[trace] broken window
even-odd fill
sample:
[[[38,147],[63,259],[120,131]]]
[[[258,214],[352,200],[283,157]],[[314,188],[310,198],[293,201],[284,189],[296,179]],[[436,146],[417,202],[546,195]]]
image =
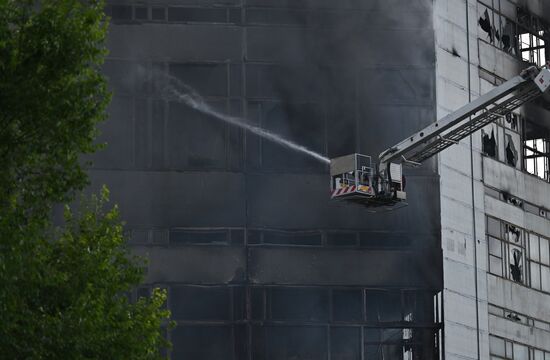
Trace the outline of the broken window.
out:
[[[511,166],[521,169],[520,153],[521,151],[521,139],[520,128],[521,119],[519,115],[515,113],[509,113],[498,123],[504,125],[504,140],[505,144],[504,151],[504,162]]]
[[[504,191],[502,191],[499,198],[504,201],[514,206],[522,208],[523,204],[523,201],[520,199],[511,195],[508,193]]]
[[[509,224],[505,224],[505,233],[504,235],[506,240],[515,244],[521,244],[521,230],[518,228],[514,226]]]
[[[518,54],[518,45],[517,24],[511,20],[502,16],[501,18],[502,34],[501,38],[501,42],[500,42],[502,50],[515,56],[519,55]]]
[[[516,56],[518,55],[518,40],[517,23],[510,18],[515,16],[515,9],[511,11],[501,8],[497,5],[494,6],[502,11],[503,13],[480,3],[478,5],[478,12],[479,14],[478,23],[480,38],[506,52]]]
[[[524,9],[518,8],[507,2],[499,1],[493,3],[493,8],[480,3],[478,3],[478,20],[479,38],[484,41],[502,50],[527,62],[541,66],[545,64],[547,59],[546,44],[549,31],[548,25],[540,19]]]
[[[486,230],[487,228],[487,237],[489,248],[489,272],[495,275],[504,277],[520,283],[525,283],[526,276],[525,275],[525,243],[523,237],[523,230],[515,226],[491,217],[487,217]]]
[[[546,181],[550,181],[549,172],[550,130],[547,128],[534,123],[530,121],[525,121],[524,123],[523,142],[524,170]]]
[[[506,134],[506,143],[505,154],[506,162],[507,164],[515,167],[517,163],[518,158],[518,154],[516,146],[513,139],[512,135],[508,134]]]
[[[524,253],[522,238],[522,231],[518,227],[508,224],[504,224],[504,239],[508,242],[509,252],[508,254],[509,256],[508,260],[509,264],[509,276],[513,281],[520,282],[524,282]]]
[[[512,130],[517,132],[519,131],[520,115],[519,115],[515,113],[511,112],[506,114],[504,124],[505,122],[505,127]]]
[[[525,320],[524,318],[519,316],[517,313],[513,312],[505,312],[505,316],[506,318],[511,320],[515,322],[519,322],[521,323],[525,322]]]
[[[523,262],[524,264],[523,257],[523,252],[521,248],[510,246],[510,250],[509,254],[510,258],[510,262],[509,266],[510,270],[510,276],[513,281],[518,282],[523,282],[523,268],[524,270]]]
[[[484,154],[492,158],[496,158],[497,150],[497,145],[494,128],[491,128],[490,133],[486,132],[483,130],[481,131],[482,137],[482,150]]]
[[[522,60],[540,66],[546,65],[546,43],[548,35],[548,26],[543,21],[524,9],[518,8],[517,12],[519,49]]]
[[[500,40],[500,36],[499,31],[495,25],[495,15],[493,10],[484,6],[484,5],[479,4],[480,12],[480,16],[478,20],[478,24],[480,29],[485,35],[485,40],[492,44],[495,44],[495,40]]]

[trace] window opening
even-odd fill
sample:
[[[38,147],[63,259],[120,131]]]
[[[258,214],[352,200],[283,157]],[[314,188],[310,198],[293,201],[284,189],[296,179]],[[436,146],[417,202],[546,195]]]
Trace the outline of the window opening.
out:
[[[529,121],[525,121],[523,138],[524,164],[524,170],[533,175],[537,176],[546,181],[550,181],[549,174],[549,152],[550,148],[549,144],[550,140],[550,131],[546,128]]]

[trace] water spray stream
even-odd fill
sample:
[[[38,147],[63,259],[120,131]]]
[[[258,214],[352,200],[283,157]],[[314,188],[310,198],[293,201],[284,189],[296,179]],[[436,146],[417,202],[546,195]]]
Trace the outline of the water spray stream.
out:
[[[286,147],[295,151],[300,152],[324,163],[330,163],[330,159],[322,155],[303,146],[283,138],[279,135],[257,126],[247,123],[245,119],[224,114],[214,109],[206,103],[202,96],[189,86],[177,79],[171,76],[167,76],[169,81],[164,87],[164,94],[168,96],[172,100],[177,101],[205,114],[230,124],[247,130],[261,137]]]

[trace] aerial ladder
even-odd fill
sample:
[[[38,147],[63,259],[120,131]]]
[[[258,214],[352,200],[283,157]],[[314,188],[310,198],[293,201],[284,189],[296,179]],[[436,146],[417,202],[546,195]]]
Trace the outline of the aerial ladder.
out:
[[[489,124],[510,113],[515,109],[531,101],[545,93],[550,86],[550,69],[532,66],[520,72],[522,73],[507,81],[485,94],[387,149],[378,155],[377,163],[373,162],[371,155],[353,154],[331,159],[330,164],[331,188],[331,198],[335,200],[343,200],[361,204],[370,207],[384,207],[392,209],[399,205],[406,205],[405,179],[402,174],[402,165],[419,166],[423,161],[435,155]]]

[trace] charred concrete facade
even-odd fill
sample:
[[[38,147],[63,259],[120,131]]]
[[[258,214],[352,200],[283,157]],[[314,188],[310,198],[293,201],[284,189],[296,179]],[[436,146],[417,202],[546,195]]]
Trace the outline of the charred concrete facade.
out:
[[[243,117],[329,157],[358,152],[374,155],[436,119],[436,38],[434,34],[434,3],[429,0],[348,0],[344,1],[224,0],[180,0],[108,1],[107,11],[112,18],[108,42],[110,53],[104,68],[114,93],[108,121],[102,127],[102,139],[109,147],[96,155],[90,173],[93,185],[108,184],[127,224],[132,248],[150,259],[146,283],[133,296],[145,296],[153,285],[168,288],[168,305],[178,325],[166,335],[173,341],[172,359],[270,359],[436,359],[444,352],[441,339],[443,259],[441,248],[441,219],[438,165],[435,159],[420,168],[406,172],[410,206],[396,212],[372,213],[358,206],[330,202],[327,166],[169,100],[156,90],[154,74],[169,73],[194,88],[221,112]]]
[[[445,359],[550,359],[550,283],[549,256],[550,219],[547,213],[550,203],[548,176],[548,131],[550,123],[547,99],[527,105],[440,154],[437,165],[440,175],[441,216],[444,286],[444,308],[454,310],[445,312]],[[435,0],[434,5],[434,25],[436,42],[437,114],[439,118],[514,76],[529,64],[543,65],[548,57],[547,43],[550,27],[550,3],[546,1],[516,0],[461,0],[451,1]]]

